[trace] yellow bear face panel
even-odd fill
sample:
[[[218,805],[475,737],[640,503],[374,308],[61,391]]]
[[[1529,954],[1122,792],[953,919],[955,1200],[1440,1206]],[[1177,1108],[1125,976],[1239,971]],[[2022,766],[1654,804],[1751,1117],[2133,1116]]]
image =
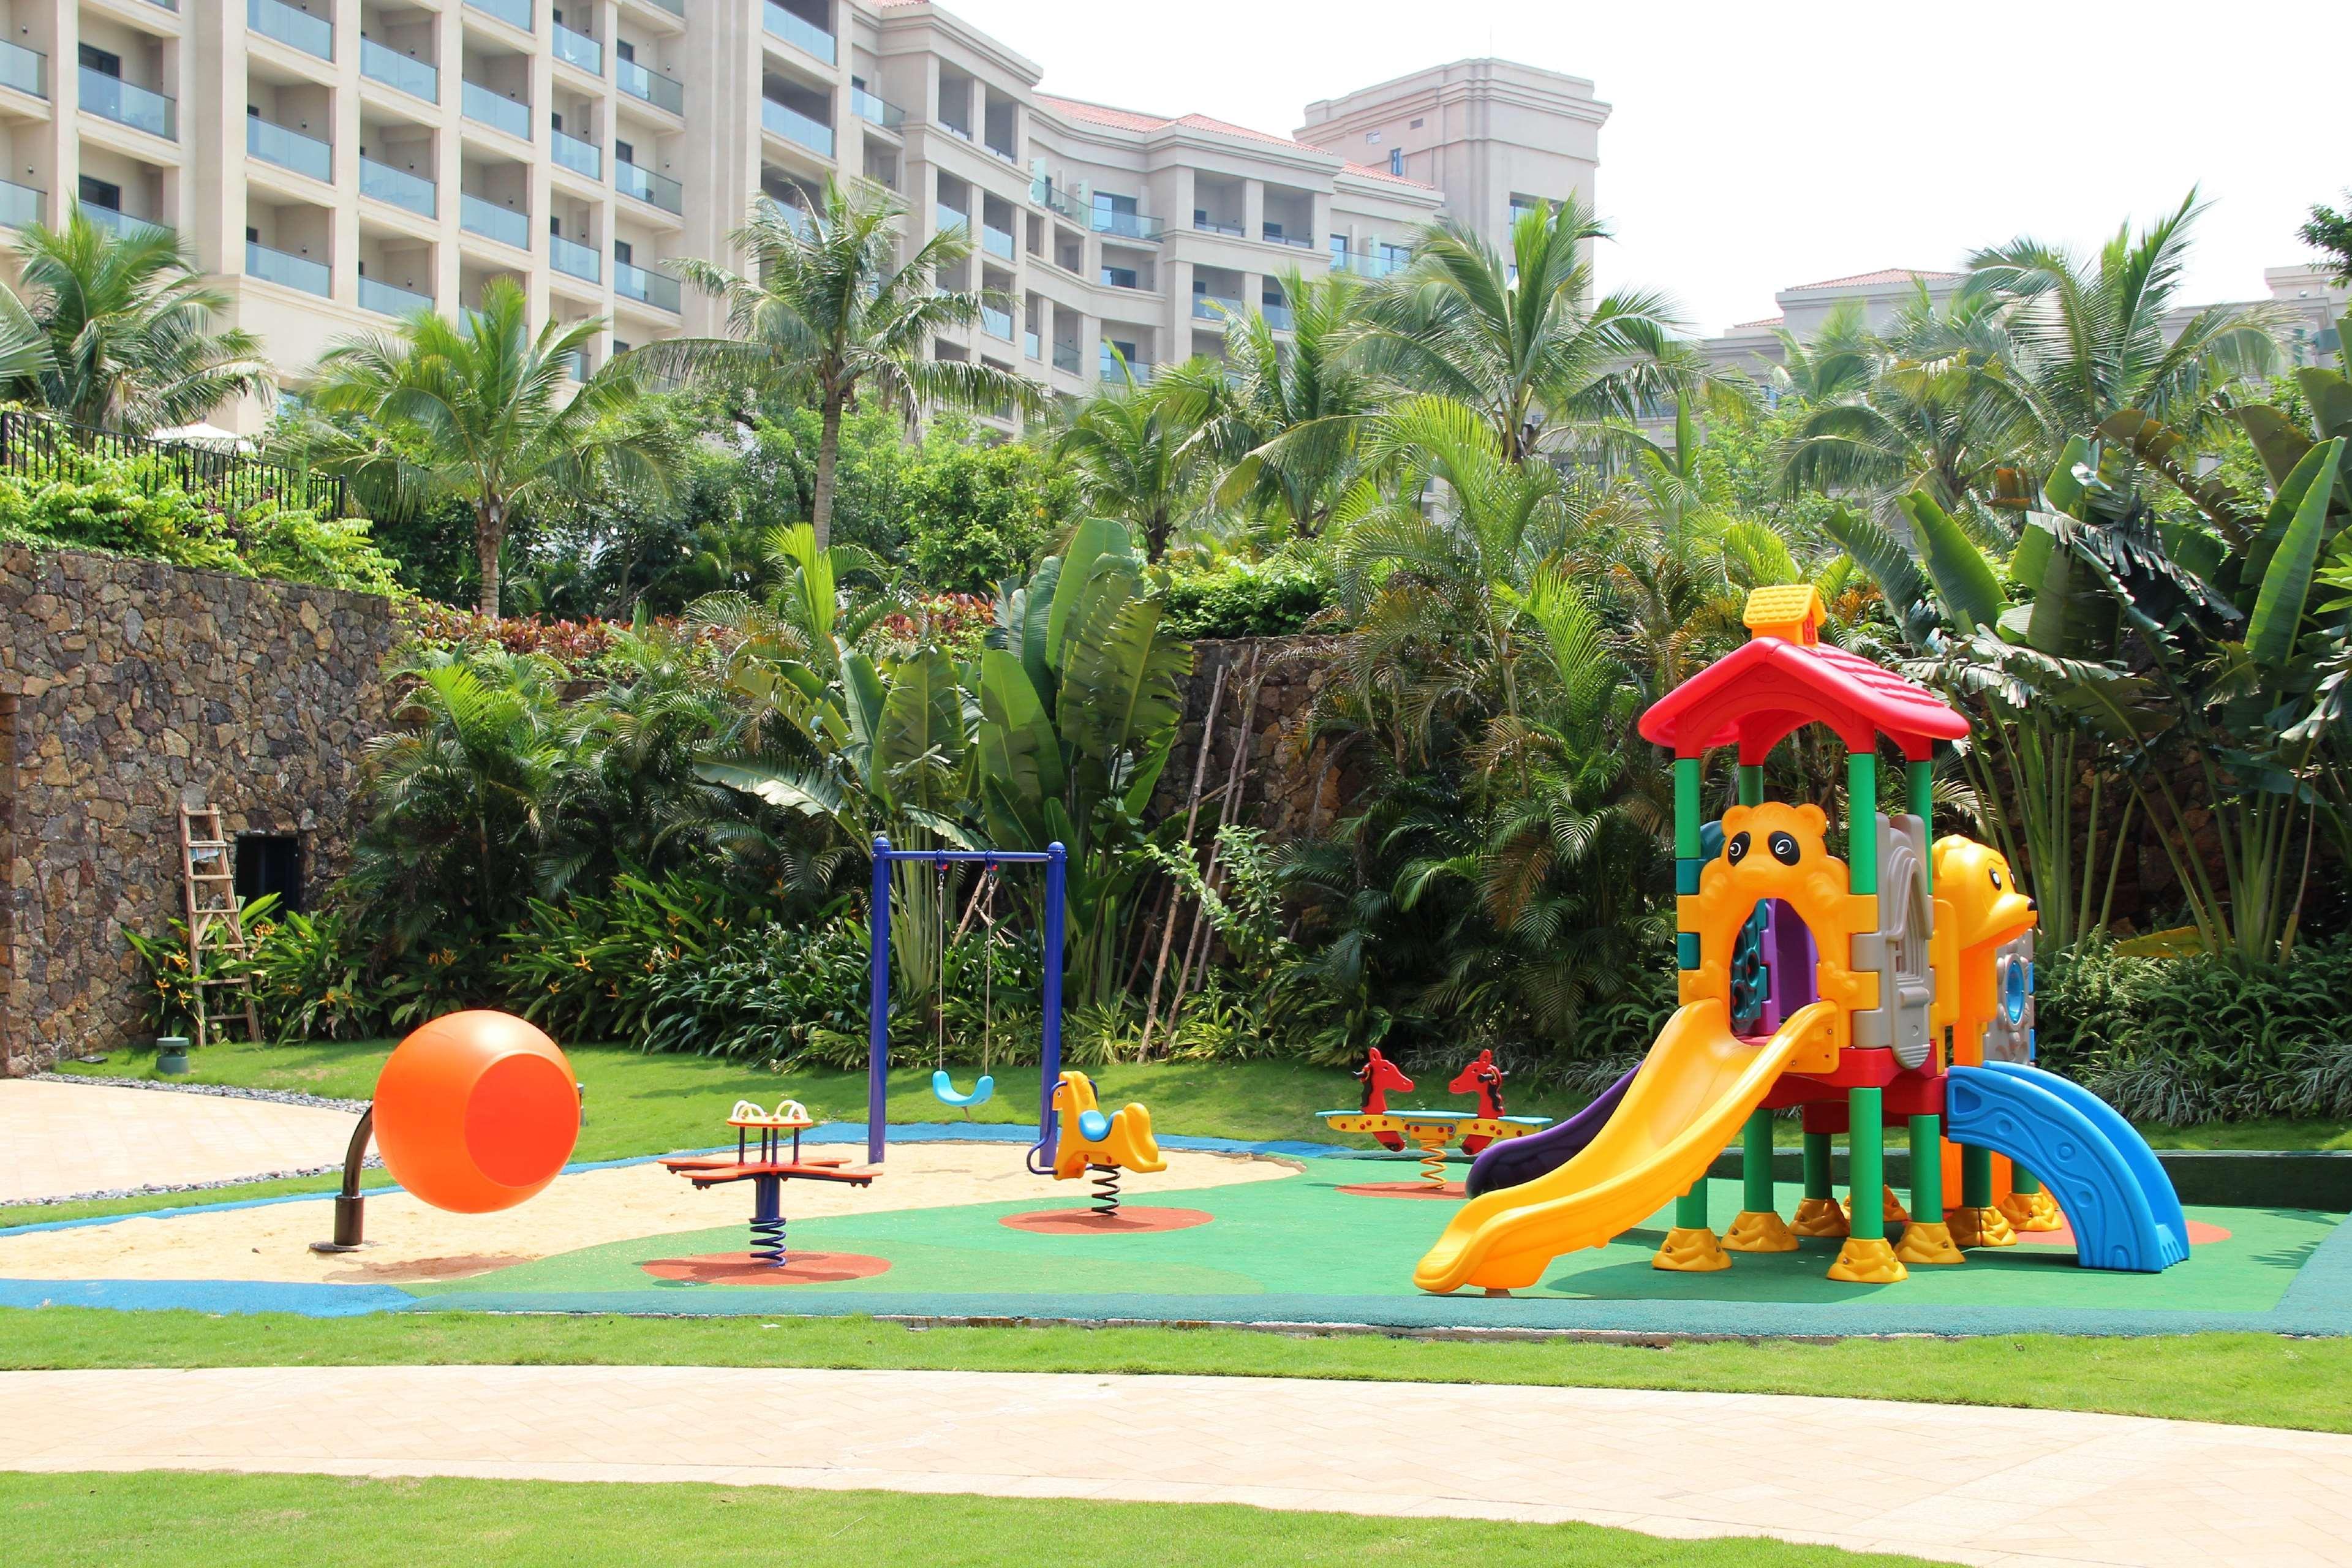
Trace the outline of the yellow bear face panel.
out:
[[[2005,942],[2038,924],[2038,905],[2022,893],[2005,858],[1981,843],[1956,835],[1938,839],[1931,850],[1934,898],[1951,906],[1956,919],[1958,946],[1964,949]]]

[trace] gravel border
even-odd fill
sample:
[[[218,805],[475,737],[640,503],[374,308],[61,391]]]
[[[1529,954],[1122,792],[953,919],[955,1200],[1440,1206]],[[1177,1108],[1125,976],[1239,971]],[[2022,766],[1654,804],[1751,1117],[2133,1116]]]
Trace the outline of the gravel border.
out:
[[[110,1087],[251,1100],[359,1113],[368,1109],[369,1101],[317,1096],[299,1092],[201,1083],[167,1083],[152,1079],[44,1072],[26,1075],[28,1080]],[[31,1199],[0,1202],[0,1212],[37,1208],[59,1204],[201,1192],[267,1182],[305,1178],[341,1173],[343,1163],[339,1161],[328,1164],[277,1170],[201,1183],[145,1184],[128,1188],[97,1190]],[[371,1153],[364,1162],[363,1169],[383,1169],[381,1157]]]

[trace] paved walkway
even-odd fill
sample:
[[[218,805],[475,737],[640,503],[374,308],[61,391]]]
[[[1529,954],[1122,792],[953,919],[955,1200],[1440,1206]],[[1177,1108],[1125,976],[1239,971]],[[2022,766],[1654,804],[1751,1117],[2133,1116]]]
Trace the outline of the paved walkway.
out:
[[[1757,1534],[1975,1563],[2278,1568],[2352,1563],[2340,1530],[2342,1499],[2352,1492],[2352,1437],[2099,1415],[1754,1395],[1192,1377],[692,1368],[411,1367],[0,1373],[0,1430],[14,1434],[0,1465],[26,1470],[192,1469],[737,1484],[1244,1504],[1376,1514],[1601,1522],[1673,1537]]]
[[[357,1119],[354,1112],[226,1097],[24,1079],[0,1080],[0,1202],[17,1202],[94,1192],[248,1179],[285,1170],[339,1164]]]

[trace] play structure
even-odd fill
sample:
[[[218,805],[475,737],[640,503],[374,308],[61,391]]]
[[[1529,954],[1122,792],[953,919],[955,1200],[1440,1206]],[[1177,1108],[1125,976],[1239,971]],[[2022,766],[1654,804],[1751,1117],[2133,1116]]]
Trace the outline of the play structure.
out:
[[[1364,1087],[1362,1100],[1355,1110],[1324,1110],[1317,1114],[1334,1131],[1370,1135],[1385,1148],[1400,1152],[1410,1142],[1419,1152],[1422,1182],[1433,1192],[1445,1189],[1446,1150],[1457,1142],[1473,1155],[1501,1141],[1519,1139],[1549,1125],[1549,1119],[1505,1116],[1500,1088],[1505,1075],[1485,1049],[1448,1084],[1450,1093],[1476,1095],[1475,1109],[1391,1109],[1386,1099],[1390,1092],[1412,1093],[1414,1082],[1374,1047],[1357,1076]]]
[[[1822,605],[1810,585],[1758,588],[1745,608],[1751,640],[1657,701],[1641,719],[1641,733],[1674,752],[1679,1006],[1608,1110],[1595,1107],[1515,1159],[1498,1143],[1473,1168],[1474,1190],[1413,1275],[1422,1290],[1527,1289],[1559,1255],[1602,1245],[1675,1201],[1675,1223],[1653,1260],[1659,1269],[1708,1271],[1731,1267],[1730,1254],[1794,1251],[1798,1234],[1843,1237],[1831,1279],[1879,1285],[1906,1279],[1908,1266],[1960,1264],[1963,1247],[2014,1245],[2011,1215],[2054,1224],[2053,1193],[2085,1268],[2157,1272],[2187,1258],[2188,1226],[2161,1165],[2122,1118],[2079,1087],[2032,1067],[2032,942],[2037,914],[1998,853],[1959,837],[1929,845],[1933,746],[1967,737],[1967,721],[1925,688],[1820,640]],[[1846,750],[1845,859],[1831,855],[1822,809],[1763,800],[1764,763],[1779,742],[1807,723],[1827,727]],[[1773,1114],[1794,1107],[1802,1115],[1804,1195],[1790,1226],[1773,1207]],[[1706,1171],[1736,1135],[1742,1141],[1743,1209],[1719,1239],[1707,1215]],[[1702,820],[1704,757],[1736,745],[1735,803],[1714,826]],[[1909,1134],[1911,1187],[1907,1215],[1884,1184],[1884,1135],[1890,1125]],[[1879,810],[1880,746],[1898,749],[1907,764],[1904,811]],[[1847,1136],[1851,1202],[1842,1209],[1832,1190],[1832,1138]],[[1960,1202],[1945,1218],[1946,1139],[1956,1145]],[[2014,1163],[2009,1207],[1998,1206],[1994,1156]]]
[[[333,1239],[311,1244],[320,1252],[350,1252],[363,1244],[364,1205],[358,1177],[372,1137],[392,1178],[413,1197],[446,1211],[477,1215],[509,1208],[538,1194],[561,1172],[575,1146],[581,1120],[581,1095],[566,1058],[543,1032],[521,1018],[493,1010],[446,1014],[405,1037],[383,1066],[370,1109],[361,1117],[347,1151],[342,1189],[336,1201]]]
[[[1090,1174],[1095,1187],[1091,1213],[1107,1220],[1118,1215],[1121,1173],[1153,1173],[1167,1169],[1153,1134],[1149,1109],[1135,1101],[1108,1115],[1101,1111],[1092,1079],[1080,1071],[1060,1072],[1050,1099],[1060,1117],[1050,1172],[1056,1180],[1069,1180]]]
[[[753,1215],[749,1224],[751,1258],[781,1270],[788,1265],[785,1218],[782,1211],[782,1184],[794,1179],[869,1186],[881,1171],[874,1165],[853,1165],[845,1155],[803,1155],[800,1134],[814,1123],[799,1101],[782,1100],[772,1114],[751,1101],[738,1100],[726,1123],[737,1131],[738,1148],[735,1157],[706,1156],[664,1158],[664,1167],[690,1180],[698,1191],[747,1180],[753,1184]],[[792,1139],[788,1153],[782,1142],[786,1134]]]
[[[869,921],[869,1044],[867,1163],[878,1166],[886,1157],[892,879],[901,866],[914,875],[928,864],[936,878],[940,1006],[934,1010],[940,1036],[931,1089],[940,1100],[966,1110],[992,1097],[993,1079],[983,1074],[969,1094],[958,1094],[945,1068],[944,984],[947,935],[946,894],[950,867],[965,864],[980,865],[983,879],[980,914],[990,947],[983,959],[984,987],[983,1060],[992,1052],[993,901],[999,875],[1004,867],[1034,865],[1044,868],[1040,1134],[1026,1158],[1031,1172],[1042,1175],[1052,1173],[1056,1143],[1055,1110],[1061,1049],[1066,852],[1058,841],[1041,852],[985,849],[895,849],[886,836],[874,838]]]

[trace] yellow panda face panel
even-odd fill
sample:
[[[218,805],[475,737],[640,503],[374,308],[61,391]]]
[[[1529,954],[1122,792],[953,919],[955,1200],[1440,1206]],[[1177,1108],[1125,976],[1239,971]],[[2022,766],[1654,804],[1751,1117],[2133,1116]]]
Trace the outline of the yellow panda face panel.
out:
[[[1877,899],[1848,892],[1848,866],[1828,852],[1826,816],[1816,805],[1766,803],[1732,808],[1723,818],[1724,848],[1701,872],[1700,892],[1678,900],[1682,927],[1701,936],[1701,968],[1684,976],[1683,1000],[1728,996],[1730,965],[1738,931],[1761,900],[1780,900],[1791,906],[1811,931],[1819,954],[1815,994],[1846,1010],[1876,1005],[1877,975],[1854,973],[1849,967],[1853,933],[1877,930]]]

